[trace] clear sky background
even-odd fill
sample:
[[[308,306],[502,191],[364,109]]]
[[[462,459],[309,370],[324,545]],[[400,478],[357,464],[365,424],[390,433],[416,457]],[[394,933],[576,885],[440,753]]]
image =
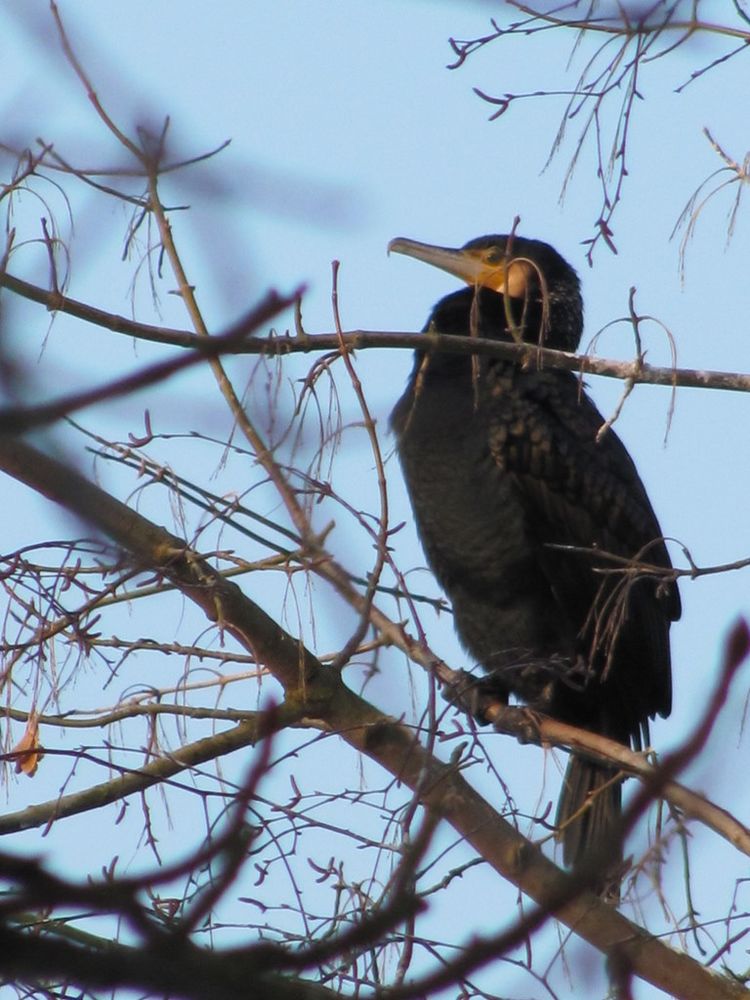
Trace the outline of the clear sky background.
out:
[[[749,371],[750,227],[741,208],[734,240],[725,244],[733,191],[708,204],[687,250],[684,282],[673,227],[695,188],[721,164],[701,131],[705,125],[734,157],[742,158],[746,141],[748,53],[717,67],[678,94],[674,89],[732,45],[717,39],[698,42],[644,68],[628,144],[629,177],[613,225],[617,256],[600,244],[589,268],[582,241],[592,236],[601,204],[592,143],[585,144],[563,200],[560,193],[581,122],[574,118],[558,153],[544,170],[566,99],[549,97],[519,101],[497,122],[471,88],[494,94],[571,89],[588,50],[581,50],[568,70],[573,38],[557,33],[496,41],[454,71],[448,38],[484,35],[504,4],[306,0],[270,3],[119,0],[87,5],[60,3],[71,38],[107,109],[124,127],[170,115],[175,154],[196,155],[231,139],[231,144],[208,169],[165,183],[165,197],[192,208],[171,218],[206,315],[217,332],[232,322],[270,286],[285,292],[305,283],[304,322],[310,332],[331,331],[331,260],[340,260],[340,306],[345,329],[417,330],[436,299],[456,287],[452,278],[410,260],[386,255],[387,242],[399,235],[452,246],[488,232],[506,232],[520,215],[519,233],[551,242],[581,273],[586,309],[585,343],[606,324],[627,314],[628,289],[636,286],[638,310],[656,317],[673,334],[679,367]],[[703,390],[678,389],[670,425],[670,390],[639,386],[616,424],[639,468],[665,533],[688,547],[697,565],[714,565],[750,556],[747,396]],[[1,2],[4,137],[22,146],[41,136],[79,164],[123,162],[59,51],[45,2]],[[656,723],[651,737],[661,751],[680,744],[709,697],[725,631],[740,613],[750,613],[746,571],[682,582],[683,619],[673,630],[675,700],[672,717]],[[46,321],[36,306],[13,303],[5,308],[19,333],[10,345],[23,362],[30,395],[93,384],[161,353],[58,318],[40,355]],[[70,294],[117,313],[129,313],[132,264],[120,260],[126,210],[83,192],[75,195]],[[685,781],[748,821],[750,786],[744,779],[748,740],[742,728],[750,673],[738,680],[707,754],[686,772]],[[160,401],[144,393],[82,419],[116,437],[139,431],[146,406],[161,430],[222,427],[208,377],[197,374],[170,384]],[[387,415],[402,390],[412,359],[404,352],[382,351],[358,356],[359,372],[388,451]],[[462,911],[435,915],[435,936],[482,931],[501,927],[491,899],[506,899],[485,872],[488,906],[477,924],[476,887],[467,889]],[[50,517],[22,490],[4,481],[1,494],[12,515],[7,548],[43,537]],[[416,697],[401,659],[366,690],[383,709],[398,713]],[[544,755],[489,735],[499,768],[512,756],[517,779],[540,788]],[[60,785],[41,769],[37,780],[8,786],[8,809],[52,797]],[[76,870],[96,870],[96,864],[71,855],[68,841],[54,835],[43,843],[34,834],[13,840],[18,849],[54,851]],[[467,665],[445,616],[430,629],[430,645],[455,666]],[[597,345],[602,356],[631,359],[633,335],[625,323],[610,328]],[[374,507],[373,478],[338,466],[353,503]],[[649,363],[670,364],[670,350],[662,327],[654,322],[643,331]],[[611,413],[623,389],[618,382],[591,377],[588,388],[605,415]],[[44,282],[47,270],[38,245],[14,257],[14,272]],[[711,896],[712,861],[695,878],[705,904],[724,914],[733,878],[723,880],[720,901]],[[598,996],[604,983],[592,963],[590,983],[555,981],[559,996]],[[424,562],[409,523],[398,536],[398,559],[404,567]],[[187,319],[164,281],[158,315],[169,325],[187,327]],[[410,517],[395,461],[389,463],[394,523]],[[146,280],[139,281],[134,298],[137,318],[156,323]],[[531,996],[529,982],[504,970],[497,993]],[[44,209],[27,198],[16,221],[28,237]],[[80,455],[81,441],[57,431],[55,443]],[[354,445],[342,458],[356,471],[364,459]],[[699,831],[693,843],[700,859],[713,842]],[[715,2],[703,12],[719,20],[731,5]],[[64,202],[51,187],[48,196],[64,222]],[[333,545],[347,551],[347,527]],[[132,843],[121,852],[135,864],[136,848]],[[638,1000],[657,994],[638,983]],[[62,516],[55,531],[70,530]],[[674,544],[677,565],[686,561]]]

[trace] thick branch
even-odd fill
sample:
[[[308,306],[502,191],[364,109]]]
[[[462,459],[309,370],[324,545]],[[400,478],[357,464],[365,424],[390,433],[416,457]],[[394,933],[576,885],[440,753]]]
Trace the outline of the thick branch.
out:
[[[374,760],[418,793],[422,801],[442,816],[500,873],[604,954],[620,956],[638,976],[684,1000],[726,1000],[750,996],[742,987],[713,973],[688,956],[674,951],[588,892],[583,891],[474,791],[454,766],[444,764],[431,757],[407,728],[391,721],[345,687],[338,673],[327,671],[303,645],[292,638],[230,582],[225,580],[179,539],[135,513],[74,472],[18,440],[0,437],[0,468],[93,523],[133,554],[137,561],[168,576],[215,621],[220,616],[222,623],[272,671],[289,693],[302,693],[318,727],[339,733],[342,739]]]

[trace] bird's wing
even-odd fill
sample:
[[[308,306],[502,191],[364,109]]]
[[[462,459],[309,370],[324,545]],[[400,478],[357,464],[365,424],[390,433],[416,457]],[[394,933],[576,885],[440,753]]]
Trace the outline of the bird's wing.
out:
[[[504,474],[514,476],[528,512],[528,530],[538,543],[538,560],[557,601],[581,635],[582,645],[598,649],[602,676],[609,677],[608,649],[619,676],[610,677],[639,718],[670,711],[671,691],[668,632],[670,621],[680,617],[679,593],[674,583],[620,573],[621,565],[596,555],[594,550],[668,569],[672,567],[660,527],[633,462],[620,439],[610,430],[597,442],[596,435],[604,420],[583,391],[574,375],[556,371],[525,373],[507,366],[489,381],[490,445],[494,461]]]

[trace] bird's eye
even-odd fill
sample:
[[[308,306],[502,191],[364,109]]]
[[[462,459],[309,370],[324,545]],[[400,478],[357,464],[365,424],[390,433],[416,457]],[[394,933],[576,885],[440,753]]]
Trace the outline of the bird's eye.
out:
[[[486,264],[498,264],[504,259],[504,253],[500,248],[494,247],[487,250],[485,257]]]

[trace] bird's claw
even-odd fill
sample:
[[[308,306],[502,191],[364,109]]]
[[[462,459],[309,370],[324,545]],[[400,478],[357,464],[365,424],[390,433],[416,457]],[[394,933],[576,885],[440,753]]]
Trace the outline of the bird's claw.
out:
[[[481,725],[490,725],[493,721],[492,717],[497,710],[498,706],[505,706],[507,702],[507,696],[499,690],[497,683],[491,677],[479,678],[467,671],[456,671],[456,679],[444,687],[442,694],[446,701],[455,706],[473,718]]]

